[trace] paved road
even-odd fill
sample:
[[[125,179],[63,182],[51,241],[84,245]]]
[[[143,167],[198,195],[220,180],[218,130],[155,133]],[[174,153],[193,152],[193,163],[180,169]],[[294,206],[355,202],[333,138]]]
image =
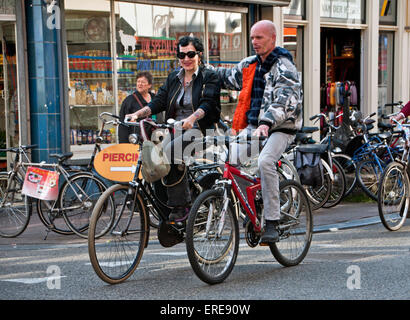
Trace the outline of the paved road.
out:
[[[41,233],[34,234],[32,229],[15,239],[0,239],[0,299],[24,300],[28,299],[73,300],[83,299],[102,300],[150,300],[163,301],[165,307],[170,300],[199,300],[204,301],[229,300],[288,300],[321,299],[325,300],[410,299],[408,284],[408,271],[410,267],[410,225],[408,221],[399,232],[389,232],[377,221],[375,204],[346,204],[327,212],[319,211],[315,213],[316,230],[310,251],[301,265],[293,268],[284,268],[276,262],[266,247],[250,248],[242,240],[237,262],[231,276],[221,285],[210,286],[200,281],[193,272],[188,262],[184,243],[169,249],[162,248],[155,240],[151,241],[135,274],[125,282],[116,286],[108,285],[98,278],[89,262],[87,245],[83,239],[50,234],[47,240],[43,240]],[[357,222],[352,222],[351,217],[359,218],[360,228]],[[31,228],[41,228],[34,220]],[[354,210],[361,212],[360,216],[355,215]]]

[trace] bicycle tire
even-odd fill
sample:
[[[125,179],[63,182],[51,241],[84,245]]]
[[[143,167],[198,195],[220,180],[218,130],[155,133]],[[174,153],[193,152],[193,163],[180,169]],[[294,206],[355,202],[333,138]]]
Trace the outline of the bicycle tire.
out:
[[[323,184],[319,186],[315,187],[304,186],[305,191],[307,195],[311,205],[311,210],[317,210],[323,207],[324,204],[328,201],[331,191],[331,185],[332,181],[330,177],[330,173],[328,171],[327,166],[324,166],[324,171],[323,178],[324,176]],[[322,162],[326,162],[322,159],[321,160]]]
[[[408,196],[410,185],[409,178],[405,169],[405,166],[401,163],[394,161],[386,167],[379,184],[378,197],[377,201],[378,203],[378,211],[382,224],[387,230],[396,231],[401,228],[406,220],[408,213],[410,201]]]
[[[141,259],[148,240],[149,230],[149,221],[141,195],[130,192],[128,185],[117,184],[108,188],[102,195],[97,202],[92,213],[88,235],[88,248],[90,260],[96,274],[104,281],[110,284],[117,284],[123,282],[131,276],[139,265]],[[95,237],[100,227],[105,228],[108,222],[112,227],[98,238]],[[114,215],[115,219],[111,222],[106,220],[110,215]],[[108,214],[103,213],[107,210],[112,212]]]
[[[64,182],[63,186],[61,187],[59,203],[62,210],[62,215],[68,227],[78,236],[84,238],[88,238],[88,228],[91,215],[93,208],[101,195],[107,188],[103,181],[91,173],[80,173],[70,176],[69,180]],[[101,229],[96,237],[100,236],[108,230]],[[111,216],[112,220],[115,216]],[[109,228],[109,224],[107,224],[107,228]]]
[[[345,154],[336,154],[332,156],[334,160],[335,160],[340,164],[344,171],[346,179],[346,191],[344,197],[346,197],[350,195],[356,186],[357,185],[356,170],[356,164],[351,157]]]
[[[38,216],[40,220],[47,229],[61,235],[73,235],[74,233],[68,226],[65,221],[61,212],[57,209],[58,212],[54,212],[51,209],[55,200],[52,201],[36,199],[36,208]]]
[[[22,190],[23,180],[16,175],[13,175],[9,181],[9,174],[6,172],[1,172],[0,175],[0,236],[6,238],[11,238],[16,237],[23,233],[26,229],[30,220],[32,209],[31,199],[25,195],[22,194]]]
[[[287,180],[280,183],[281,218],[279,228],[280,238],[279,242],[269,244],[271,252],[277,261],[285,267],[289,267],[297,265],[301,263],[307,254],[311,244],[313,232],[313,218],[309,200],[303,187],[296,181]]]
[[[239,230],[238,221],[233,207],[231,201],[227,207],[226,214],[222,217],[213,218],[222,212],[224,201],[224,193],[222,189],[211,189],[203,192],[196,198],[190,212],[186,229],[186,245],[188,257],[192,268],[196,275],[204,282],[212,285],[223,282],[229,275],[232,271],[235,264],[239,248]],[[215,213],[214,217],[209,215],[211,205],[214,205],[216,210],[222,210]],[[223,231],[218,229],[223,227]]]
[[[361,188],[372,200],[377,201],[378,195],[377,197],[378,187],[382,173],[373,159],[366,159],[358,163],[356,172],[357,182]]]
[[[292,162],[286,158],[282,157],[280,160],[282,169],[285,177],[289,180],[294,180],[300,183],[300,178],[298,174],[297,170]]]
[[[323,208],[330,208],[335,206],[339,204],[344,197],[346,192],[346,179],[343,168],[342,167],[337,161],[333,159],[332,162],[332,168],[334,179],[331,188],[331,192],[327,202],[323,205]]]

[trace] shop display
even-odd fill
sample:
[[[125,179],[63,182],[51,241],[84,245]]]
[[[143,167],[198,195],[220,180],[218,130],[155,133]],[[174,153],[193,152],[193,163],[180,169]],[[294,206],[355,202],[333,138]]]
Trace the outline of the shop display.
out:
[[[159,88],[163,84],[170,73],[175,70],[178,66],[176,58],[177,41],[175,38],[157,37],[139,37],[126,34],[121,30],[118,31],[119,37],[117,41],[122,45],[116,60],[117,64],[118,82],[118,104],[121,105],[122,101],[135,90],[135,81],[137,73],[143,71],[147,71],[151,73],[154,78],[152,88],[153,92],[157,92]]]

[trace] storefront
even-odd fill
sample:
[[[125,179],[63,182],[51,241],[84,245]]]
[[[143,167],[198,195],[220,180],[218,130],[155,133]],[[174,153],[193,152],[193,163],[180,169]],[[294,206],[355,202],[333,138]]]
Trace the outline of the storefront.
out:
[[[337,112],[344,102],[335,96],[330,101],[324,100],[323,87],[337,88],[338,83],[354,83],[356,88],[355,100],[349,100],[349,106],[361,110],[364,114],[390,112],[383,107],[386,103],[402,100],[409,101],[410,82],[408,57],[410,53],[408,0],[303,0],[281,1],[257,0],[213,1],[163,0],[159,1],[73,0],[0,0],[1,65],[0,90],[0,141],[4,147],[30,143],[40,145],[33,153],[35,160],[49,160],[49,153],[73,151],[77,159],[90,157],[96,133],[100,126],[98,116],[103,110],[118,114],[123,100],[134,90],[136,72],[149,71],[154,77],[153,90],[157,89],[164,81],[169,72],[176,68],[175,45],[179,36],[192,34],[201,38],[205,45],[205,63],[231,66],[253,52],[249,38],[249,28],[258,19],[272,19],[278,26],[277,44],[286,48],[292,53],[303,80],[305,125],[312,125],[308,117],[321,111]],[[238,92],[222,91],[222,116],[231,118],[235,107]],[[103,135],[107,145],[118,142],[116,128],[107,128]],[[5,166],[5,155],[0,153],[0,166]]]
[[[6,148],[13,147],[29,142],[29,131],[27,105],[25,94],[27,89],[25,80],[27,72],[26,67],[24,49],[24,31],[22,13],[22,1],[10,0],[0,2],[0,148]],[[7,166],[7,161],[11,161],[11,155],[1,151],[0,156],[0,170],[6,170]]]
[[[407,0],[381,0],[377,1],[359,0],[292,0],[289,7],[281,9],[281,14],[275,15],[282,25],[283,45],[294,53],[299,70],[303,73],[304,87],[304,106],[305,124],[310,125],[309,117],[320,112],[339,113],[347,100],[349,109],[357,109],[367,116],[373,112],[386,113],[391,112],[383,105],[401,100],[408,101],[409,97],[409,35],[406,31],[406,14],[409,4]],[[342,87],[346,88],[345,84],[349,84],[349,100],[344,99]]]
[[[184,35],[193,35],[201,39],[205,46],[205,62],[217,66],[233,66],[249,53],[249,45],[247,35],[248,24],[257,18],[250,13],[250,4],[262,4],[271,8],[275,5],[288,5],[289,1],[197,1],[103,1],[97,0],[84,2],[71,0],[64,3],[64,33],[67,46],[68,102],[64,116],[68,119],[69,133],[66,140],[67,149],[74,152],[76,158],[89,157],[99,126],[98,115],[102,112],[106,111],[118,114],[123,100],[135,90],[135,75],[141,71],[149,71],[153,76],[153,90],[157,91],[171,71],[175,70],[178,66],[176,58],[176,45],[179,38]],[[222,116],[231,119],[236,102],[238,93],[221,90]],[[116,128],[107,128],[103,135],[106,144],[116,143],[117,135]]]

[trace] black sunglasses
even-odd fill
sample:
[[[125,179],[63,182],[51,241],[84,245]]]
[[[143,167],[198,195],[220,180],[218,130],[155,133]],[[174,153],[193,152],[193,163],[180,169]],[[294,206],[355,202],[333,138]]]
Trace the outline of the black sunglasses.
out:
[[[185,57],[186,55],[187,57],[192,59],[193,58],[198,54],[199,54],[199,51],[190,51],[186,53],[184,52],[179,52],[177,53],[177,57],[180,59],[184,59]]]

